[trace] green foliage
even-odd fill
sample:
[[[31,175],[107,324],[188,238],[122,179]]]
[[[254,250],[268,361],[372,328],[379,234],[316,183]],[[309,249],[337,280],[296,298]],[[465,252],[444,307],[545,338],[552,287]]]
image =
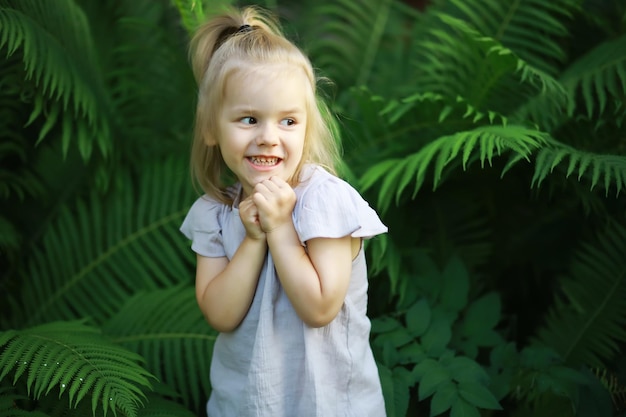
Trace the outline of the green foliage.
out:
[[[377,0],[373,1],[361,0],[354,1],[343,0],[319,5],[313,9],[314,15],[313,20],[318,22],[312,30],[311,39],[307,44],[310,53],[319,57],[316,64],[328,69],[329,76],[334,82],[346,85],[353,82],[357,85],[367,85],[372,73],[376,55],[381,47],[382,39],[392,11],[393,2],[389,0]],[[338,61],[334,59],[339,54],[343,55],[345,59]],[[337,37],[342,40],[337,43]]]
[[[459,0],[452,0],[444,9],[447,13],[458,17],[479,29],[483,33],[521,54],[523,59],[539,70],[552,74],[558,72],[558,64],[567,60],[567,54],[562,44],[557,40],[565,38],[570,34],[568,24],[571,20],[574,12],[579,12],[580,0],[558,0],[547,3],[540,0],[527,0],[516,2],[500,2],[492,0],[478,0],[470,3]]]
[[[582,107],[588,117],[602,115],[608,108],[613,108],[616,113],[623,103],[623,99],[626,94],[626,85],[623,80],[626,79],[626,44],[626,34],[620,37],[603,42],[573,63],[561,76],[562,83],[566,86],[571,93],[580,95],[583,100]],[[617,106],[609,106],[609,102],[617,102]]]
[[[119,310],[124,302],[138,290],[148,290],[189,281],[189,265],[190,255],[186,242],[176,238],[189,201],[193,199],[188,176],[180,159],[172,159],[153,166],[144,166],[144,173],[135,187],[127,175],[119,173],[119,181],[125,186],[107,198],[94,193],[87,201],[78,200],[76,207],[63,207],[55,222],[42,237],[40,246],[33,251],[27,271],[28,276],[39,284],[23,288],[20,302],[14,313],[27,326],[47,320],[64,320],[87,315],[96,323],[101,324]],[[110,297],[91,297],[94,291],[98,294],[110,294]],[[133,285],[129,285],[128,276],[133,276]],[[163,254],[167,254],[168,261],[164,262]]]
[[[620,155],[609,154],[603,155],[580,151],[557,142],[553,142],[554,147],[546,147],[537,154],[535,172],[532,181],[533,185],[539,186],[554,169],[569,160],[565,171],[566,178],[575,173],[579,181],[585,176],[588,180],[591,189],[599,185],[604,188],[607,198],[611,189],[615,187],[615,196],[618,197],[623,188],[626,188],[626,158]]]
[[[556,349],[568,363],[575,366],[586,365],[593,367],[602,367],[605,362],[619,353],[623,344],[626,340],[626,260],[623,255],[623,248],[626,243],[626,229],[622,225],[610,223],[594,242],[585,243],[575,254],[569,274],[562,281],[561,292],[555,298],[555,302],[546,318],[546,324],[538,330],[537,337],[541,342]],[[594,276],[593,281],[589,280],[588,276]]]
[[[334,86],[326,92],[340,117],[346,175],[382,215],[391,232],[367,243],[371,290],[372,344],[379,368],[389,416],[421,415],[468,416],[613,416],[626,376],[626,365],[618,358],[626,343],[623,254],[626,250],[625,70],[626,10],[620,1],[554,0],[434,0],[421,10],[397,0],[304,0],[298,3],[270,0],[260,3],[284,17],[289,32]],[[200,415],[210,393],[209,366],[216,333],[206,325],[195,303],[193,255],[178,228],[195,196],[186,166],[196,90],[185,53],[189,35],[206,17],[226,6],[245,2],[192,0],[89,1],[0,0],[0,137],[0,260],[4,267],[0,306],[0,414],[11,416]],[[41,369],[53,356],[66,358],[57,368]],[[592,367],[616,378],[610,384]]]
[[[587,404],[596,404],[596,410],[604,409],[608,411],[611,407],[607,403],[606,392],[598,391],[591,393],[586,388],[597,383],[597,379],[588,372],[582,371],[566,366],[560,356],[552,349],[540,346],[528,346],[519,353],[511,343],[497,347],[491,352],[490,359],[491,365],[489,369],[492,379],[492,389],[501,396],[505,387],[514,385],[517,389],[509,394],[521,403],[519,410],[520,415],[579,415],[574,413],[578,409],[584,409]]]
[[[36,118],[45,117],[45,122],[39,130],[38,142],[42,141],[57,123],[63,127],[62,138],[64,153],[67,153],[72,140],[76,140],[78,148],[85,159],[91,156],[94,138],[101,152],[106,155],[110,150],[111,143],[107,109],[102,86],[90,80],[97,67],[95,51],[86,16],[74,1],[67,0],[51,3],[34,0],[16,1],[5,0],[0,3],[0,48],[4,48],[10,56],[19,52],[24,64],[25,80],[34,83],[37,90],[28,123],[32,123]],[[80,56],[80,60],[71,59]],[[66,21],[73,21],[69,26]]]
[[[150,386],[150,375],[139,364],[140,360],[139,356],[112,343],[102,336],[98,330],[79,322],[53,322],[20,331],[7,331],[0,333],[0,346],[2,352],[0,380],[11,375],[14,385],[23,375],[30,396],[37,399],[58,388],[60,393],[68,392],[70,407],[74,406],[89,394],[93,412],[97,408],[102,408],[105,415],[110,408],[116,414],[116,408],[129,416],[136,416],[138,408],[142,405],[145,398],[142,388]]]
[[[206,392],[210,392],[209,369],[212,348],[217,333],[208,329],[205,321],[196,305],[194,289],[187,285],[182,285],[171,288],[140,293],[128,299],[125,304],[103,327],[103,331],[116,342],[132,351],[137,352],[146,360],[147,368],[161,381],[167,382],[170,386],[175,387],[185,404],[202,405],[206,400]],[[192,372],[188,370],[202,370],[199,372]],[[174,361],[171,357],[180,358]]]
[[[388,159],[374,166],[364,173],[361,179],[361,185],[365,191],[382,178],[378,205],[383,212],[391,202],[388,196],[395,194],[397,204],[403,191],[411,181],[415,181],[413,196],[414,198],[424,182],[429,165],[434,164],[433,174],[433,188],[439,186],[444,170],[457,156],[461,156],[461,164],[465,169],[472,160],[479,160],[482,167],[487,162],[491,165],[493,158],[499,156],[508,151],[513,151],[512,161],[516,162],[522,159],[528,160],[532,152],[546,142],[545,136],[536,130],[519,126],[506,125],[506,119],[501,119],[503,124],[480,125],[471,130],[458,132],[452,135],[441,136],[425,145],[417,152],[399,159]],[[426,107],[433,108],[430,104],[440,105],[441,111],[438,116],[437,123],[441,123],[455,113],[462,124],[466,118],[472,125],[486,118],[491,122],[495,121],[497,116],[493,113],[488,115],[478,112],[458,98],[456,107],[442,103],[442,96],[419,95],[403,100],[401,109],[389,115],[391,124],[411,108],[408,106],[418,100],[418,108]],[[398,105],[393,101],[382,113],[392,112]],[[510,169],[510,165],[504,169]]]
[[[468,297],[470,280],[467,271],[458,258],[452,258],[440,272],[428,258],[423,258],[424,272],[414,277],[420,294],[419,298],[404,312],[374,319],[372,324],[373,346],[378,349],[378,357],[382,358],[381,377],[388,401],[387,410],[389,416],[403,416],[407,413],[409,389],[417,383],[419,402],[431,397],[430,403],[431,415],[435,416],[450,410],[451,415],[479,415],[479,408],[496,410],[502,408],[489,388],[489,375],[476,360],[479,347],[489,349],[504,343],[503,338],[494,330],[500,319],[500,303],[496,294],[487,294],[469,305]]]

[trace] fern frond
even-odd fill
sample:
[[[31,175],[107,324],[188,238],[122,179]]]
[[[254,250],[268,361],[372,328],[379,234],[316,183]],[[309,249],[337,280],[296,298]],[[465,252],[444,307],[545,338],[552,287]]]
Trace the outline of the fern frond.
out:
[[[429,143],[416,153],[405,157],[386,161],[373,167],[363,175],[362,186],[365,189],[376,181],[382,180],[379,192],[378,206],[383,212],[387,209],[392,200],[389,196],[394,195],[397,202],[407,186],[414,181],[413,198],[423,185],[430,164],[434,162],[433,173],[433,189],[438,186],[442,176],[443,169],[453,162],[460,156],[460,165],[465,169],[472,158],[479,159],[483,168],[486,162],[490,164],[495,157],[511,151],[522,159],[529,160],[531,153],[545,144],[546,138],[542,132],[515,125],[487,125],[478,127],[472,130],[459,132],[448,136],[441,137]],[[386,169],[380,169],[382,163]]]
[[[362,122],[351,124],[351,133],[359,137],[359,152],[361,157],[369,155],[367,151],[371,148],[371,156],[369,160],[391,158],[415,152],[430,142],[444,136],[448,136],[460,131],[467,131],[477,126],[489,124],[508,125],[508,119],[499,113],[490,111],[481,111],[460,96],[453,98],[430,92],[413,94],[399,100],[394,99],[388,100],[373,94],[367,89],[354,89],[354,96]],[[411,135],[412,139],[397,140],[406,137]],[[371,161],[367,166],[371,168]]]
[[[193,276],[192,255],[186,240],[178,230],[189,207],[195,198],[184,162],[173,158],[146,166],[140,183],[134,186],[128,176],[120,174],[117,183],[122,185],[117,192],[105,199],[95,193],[87,202],[79,202],[74,209],[65,207],[44,236],[41,245],[33,251],[28,272],[25,276],[21,295],[21,309],[14,312],[14,317],[19,317],[26,326],[50,320],[64,320],[89,316],[97,323],[101,323],[116,313],[128,298],[139,291],[169,286],[189,280]]]
[[[199,409],[207,401],[210,391],[209,377],[211,353],[217,332],[210,328],[199,310],[192,285],[182,285],[171,288],[139,294],[128,300],[118,313],[107,322],[103,328],[103,332],[108,335],[117,343],[139,353],[147,362],[146,366],[160,381],[173,388],[181,395],[184,403]]]
[[[623,254],[626,243],[626,228],[621,224],[610,222],[604,231],[598,234],[595,240],[584,244],[575,254],[567,275],[561,282],[562,294],[556,300],[547,317],[546,323],[536,334],[537,340],[555,349],[572,365],[584,364],[593,367],[603,367],[606,362],[611,360],[621,351],[621,347],[626,341],[626,259]]]
[[[549,139],[550,145],[543,148],[538,152],[535,163],[535,170],[531,185],[540,186],[545,179],[558,167],[565,173],[565,178],[575,174],[578,181],[584,178],[588,179],[592,190],[599,185],[603,186],[607,197],[611,188],[615,187],[616,198],[626,186],[626,156],[611,154],[602,155],[583,151],[563,144],[553,139]]]
[[[127,2],[117,7],[112,16],[106,16],[111,22],[111,30],[116,39],[125,40],[118,45],[110,45],[110,40],[103,37],[95,38],[105,52],[109,67],[105,74],[111,105],[116,115],[115,124],[116,131],[119,135],[115,142],[116,150],[135,164],[139,158],[151,158],[156,154],[164,155],[181,149],[181,141],[186,140],[194,111],[194,97],[197,88],[189,66],[186,51],[181,45],[188,39],[181,30],[180,23],[171,18],[172,11],[164,2]],[[106,5],[99,5],[99,9],[106,9]],[[159,137],[158,142],[153,139]]]
[[[67,392],[69,396],[69,406],[72,407],[90,395],[93,412],[100,407],[105,413],[109,409],[122,411],[129,416],[137,416],[137,411],[145,399],[144,389],[150,388],[151,375],[139,365],[141,359],[138,355],[112,343],[101,335],[99,331],[80,322],[54,322],[23,330],[9,330],[0,333],[0,381],[12,374],[14,384],[24,374],[29,394],[35,399],[49,395],[54,388],[59,388],[59,395]]]
[[[0,48],[5,48],[9,56],[19,52],[22,56],[26,79],[31,80],[39,88],[30,117],[30,123],[38,118],[44,118],[44,125],[37,140],[42,141],[54,125],[62,127],[62,138],[66,154],[71,140],[77,140],[77,145],[84,159],[90,158],[95,141],[105,156],[109,151],[111,140],[103,89],[94,76],[98,71],[88,23],[85,16],[80,9],[73,1],[63,0],[52,3],[29,0],[12,1],[4,0],[0,2]]]
[[[567,24],[572,17],[573,12],[579,7],[579,0],[557,0],[549,2],[538,0],[505,1],[497,0],[451,0],[444,10],[454,16],[459,17],[488,36],[493,38],[515,52],[532,66],[555,77],[558,72],[558,65],[566,60],[566,53],[560,40],[569,35]]]
[[[534,96],[543,95],[557,109],[566,109],[570,98],[563,86],[552,76],[530,65],[496,39],[485,35],[463,21],[445,14],[435,14],[444,26],[434,30],[419,45],[418,57],[420,77],[417,82],[419,91],[430,91],[450,97],[461,96],[473,105],[484,110],[496,109],[503,114],[510,114]]]
[[[333,2],[323,2],[315,3],[312,11],[316,25],[313,32],[308,35],[311,40],[308,44],[308,48],[315,64],[325,70],[335,82],[358,86],[366,84],[370,79],[374,63],[381,46],[381,41],[385,32],[392,6],[392,0],[340,0]]]
[[[583,103],[583,109],[589,118],[603,114],[611,100],[619,100],[623,105],[626,94],[626,34],[621,37],[601,43],[571,65],[561,76],[562,83],[574,94],[579,94]],[[572,103],[569,109],[570,115],[575,112],[574,104]]]

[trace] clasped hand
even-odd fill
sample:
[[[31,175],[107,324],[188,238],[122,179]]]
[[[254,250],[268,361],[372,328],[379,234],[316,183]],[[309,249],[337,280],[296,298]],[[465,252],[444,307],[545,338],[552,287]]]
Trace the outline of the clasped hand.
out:
[[[256,240],[265,239],[265,233],[271,233],[286,224],[289,224],[292,220],[292,214],[296,201],[296,195],[292,187],[285,181],[278,177],[272,177],[257,184],[256,184],[251,195],[241,202],[239,206],[240,216],[249,237]]]

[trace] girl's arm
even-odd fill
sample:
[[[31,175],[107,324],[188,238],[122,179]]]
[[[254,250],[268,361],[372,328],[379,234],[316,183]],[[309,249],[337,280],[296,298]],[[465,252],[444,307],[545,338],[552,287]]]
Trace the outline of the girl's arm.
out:
[[[241,322],[247,313],[255,293],[258,280],[267,252],[267,244],[265,235],[260,228],[257,210],[251,200],[245,200],[240,203],[239,213],[247,232],[246,236],[230,261],[225,257],[211,258],[198,255],[196,271],[196,296],[199,307],[209,324],[219,332],[228,332],[234,330]]]
[[[347,292],[350,280],[352,259],[351,243],[352,238],[348,236],[336,239],[318,238],[307,241],[308,254],[300,243],[292,223],[290,227],[279,228],[268,234],[268,245],[273,258],[279,279],[298,316],[308,325],[312,327],[321,327],[327,325],[335,318],[342,306]]]
[[[352,261],[355,252],[360,246],[360,240],[347,236],[340,238],[315,238],[307,242],[308,251],[301,245],[291,217],[296,197],[292,188],[285,182],[276,177],[256,185],[253,197],[258,208],[261,225],[266,234],[268,246],[273,258],[279,279],[298,316],[310,327],[323,327],[334,319],[343,304],[348,288],[350,280]]]

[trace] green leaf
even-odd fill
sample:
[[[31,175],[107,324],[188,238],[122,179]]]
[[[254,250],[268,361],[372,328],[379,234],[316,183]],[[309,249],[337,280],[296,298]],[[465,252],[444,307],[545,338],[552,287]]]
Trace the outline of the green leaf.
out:
[[[410,388],[413,383],[411,377],[411,373],[406,369],[402,367],[395,367],[393,370],[394,392],[395,407],[397,416],[402,417],[406,416],[407,411],[410,399]]]
[[[458,384],[458,392],[460,396],[470,404],[480,408],[496,410],[501,410],[502,408],[493,394],[482,384],[475,383],[462,382]]]
[[[463,335],[470,337],[474,334],[476,334],[488,329],[492,329],[497,325],[500,320],[500,299],[497,293],[491,292],[472,302],[467,309],[464,316],[462,330],[463,328]]]
[[[35,400],[54,388],[58,388],[61,393],[68,392],[70,407],[74,407],[85,398],[90,399],[94,409],[99,406],[106,415],[108,408],[120,410],[130,417],[136,416],[139,408],[146,398],[144,391],[150,387],[153,376],[140,365],[141,357],[137,354],[112,343],[97,330],[80,322],[54,322],[22,330],[15,330],[4,332],[3,343],[0,347],[3,351],[0,361],[1,378],[14,371],[14,382],[20,374],[27,373],[27,388]]]
[[[449,372],[438,362],[432,359],[426,359],[419,364],[414,368],[413,373],[419,382],[418,390],[419,400],[421,401],[433,394],[442,383],[451,382],[451,378]]]
[[[444,352],[452,337],[452,330],[449,321],[442,317],[434,319],[431,324],[421,338],[421,344],[429,356],[439,356]]]
[[[420,344],[414,341],[398,349],[399,362],[403,364],[414,364],[420,362],[426,358],[426,354],[424,350]]]
[[[480,417],[480,413],[477,407],[469,403],[465,400],[459,396],[454,403],[451,408],[450,413],[450,417]]]
[[[391,368],[397,365],[399,360],[399,356],[398,351],[394,345],[383,337],[378,340],[376,340],[377,344],[382,343],[382,363]]]
[[[397,320],[391,317],[387,316],[380,317],[376,317],[371,320],[371,333],[377,334],[386,333],[397,329],[401,327],[401,323]]]
[[[386,414],[390,417],[404,417],[409,403],[409,382],[405,370],[397,368],[392,370],[384,365],[378,363],[378,370],[380,377],[383,394],[385,401]]]
[[[414,337],[419,337],[424,333],[430,324],[431,316],[431,312],[429,304],[427,300],[424,298],[412,305],[406,313],[406,321],[408,329]]]
[[[484,384],[489,381],[489,377],[484,368],[477,362],[469,358],[461,356],[455,356],[447,366],[452,379],[460,383],[479,383]]]
[[[626,91],[626,35],[623,35],[598,43],[585,54],[572,63],[562,75],[563,83],[574,93],[579,93],[583,102],[583,109],[589,117],[597,117],[603,114],[607,106],[608,97],[620,99]]]
[[[404,326],[400,326],[389,331],[375,335],[374,339],[374,343],[381,346],[388,344],[394,348],[398,348],[407,344],[415,339]]]
[[[452,382],[443,382],[438,388],[431,400],[430,407],[430,416],[433,417],[443,413],[452,407],[452,406],[457,400],[458,396],[456,384]]]

